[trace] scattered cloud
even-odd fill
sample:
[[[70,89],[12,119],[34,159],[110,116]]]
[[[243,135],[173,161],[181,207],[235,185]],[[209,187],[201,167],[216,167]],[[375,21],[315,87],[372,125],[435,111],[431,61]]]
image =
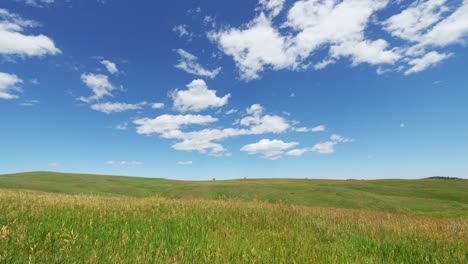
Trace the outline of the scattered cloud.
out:
[[[137,130],[137,134],[152,134],[156,133],[170,135],[178,134],[181,131],[179,130],[182,126],[193,125],[204,125],[218,121],[218,119],[213,117],[209,115],[173,115],[165,114],[157,117],[153,119],[147,118],[143,118],[134,120],[134,124],[138,125]]]
[[[383,74],[382,66],[390,68],[384,72],[404,72],[408,74],[428,69],[421,64],[420,57],[424,54],[434,61],[431,65],[450,57],[448,52],[438,52],[426,49],[443,48],[449,45],[463,43],[468,33],[467,12],[468,14],[468,0],[457,5],[444,0],[436,0],[416,1],[408,6],[399,5],[400,11],[379,22],[380,11],[389,9],[389,0],[371,0],[347,1],[325,0],[321,1],[303,0],[295,1],[284,14],[287,16],[278,16],[284,9],[284,0],[260,0],[255,17],[247,24],[237,27],[223,27],[208,33],[208,37],[216,44],[225,55],[232,57],[240,73],[240,77],[247,81],[260,78],[260,73],[266,69],[279,70],[283,69],[296,70],[303,70],[312,65],[315,70],[321,70],[343,58],[350,59],[352,67],[362,64],[376,65],[378,73]],[[370,27],[382,29],[390,33],[388,39],[368,37]],[[321,58],[316,54],[319,49],[329,53]]]
[[[194,163],[191,161],[178,161],[177,164],[180,165],[191,165]]]
[[[91,109],[108,114],[112,113],[121,112],[132,110],[137,110],[141,109],[147,104],[146,102],[142,102],[134,104],[123,103],[115,102],[107,102],[103,103],[100,103],[91,105]]]
[[[152,103],[151,105],[152,109],[163,109],[165,105],[164,103],[158,102],[156,103]]]
[[[0,55],[5,55],[10,56],[14,55],[26,57],[53,55],[59,54],[62,52],[55,45],[54,41],[45,35],[29,35],[24,31],[29,28],[35,28],[40,26],[40,24],[32,20],[23,19],[22,17],[16,14],[12,13],[5,9],[0,9]]]
[[[29,6],[40,8],[42,8],[50,4],[56,3],[55,2],[55,0],[17,0],[15,1],[22,2]]]
[[[229,94],[222,97],[216,97],[216,90],[209,90],[205,82],[201,79],[194,80],[187,85],[188,90],[176,90],[172,92],[171,96],[174,102],[174,107],[177,111],[184,112],[191,111],[198,112],[204,110],[208,108],[214,108],[221,107],[227,104],[229,99],[231,95]]]
[[[115,128],[115,129],[120,130],[127,130],[128,128],[128,124],[129,123],[125,122],[124,123],[116,125]]]
[[[116,161],[111,160],[106,162],[106,164],[110,166],[136,166],[143,165],[143,162],[137,161]]]
[[[330,139],[335,142],[339,142],[343,143],[352,142],[354,141],[354,139],[346,138],[342,136],[336,134],[332,134],[334,135],[331,135]]]
[[[335,146],[340,143],[345,143],[354,142],[354,139],[346,138],[342,136],[334,134],[330,136],[331,141],[329,141],[318,143],[313,146],[308,148],[296,149],[290,150],[290,151],[286,153],[286,155],[293,156],[302,156],[304,153],[309,152],[315,152],[321,154],[331,154],[335,152]]]
[[[230,115],[238,112],[238,110],[236,109],[231,109],[225,112],[226,115]]]
[[[247,152],[249,155],[260,154],[263,158],[267,159],[274,160],[278,159],[282,157],[284,153],[284,151],[295,146],[299,144],[298,142],[284,142],[280,140],[275,140],[263,139],[256,143],[246,145],[241,148],[241,151]]]
[[[185,24],[181,24],[177,26],[176,25],[173,29],[173,33],[174,31],[180,38],[184,38],[188,40],[189,41],[191,41],[194,35],[194,34],[188,31],[188,26]]]
[[[19,97],[13,93],[16,92],[20,92],[23,90],[17,85],[23,83],[23,80],[21,79],[17,76],[13,74],[3,73],[5,72],[0,72],[0,99],[15,99]]]
[[[228,155],[224,147],[215,141],[219,141],[227,138],[239,136],[252,135],[258,135],[270,133],[276,134],[286,132],[290,126],[287,121],[283,117],[271,115],[263,115],[264,110],[262,106],[258,104],[254,104],[245,111],[249,114],[236,123],[241,127],[229,128],[211,128],[186,132],[182,130],[184,126],[193,125],[208,125],[219,120],[211,116],[195,115],[162,115],[154,119],[144,118],[133,121],[137,126],[137,133],[142,134],[158,134],[163,138],[181,140],[172,146],[174,149],[184,151],[197,151],[203,154],[207,154],[215,156]]]
[[[22,106],[36,106],[39,102],[39,100],[27,100],[21,103],[19,104]]]
[[[322,132],[326,130],[326,126],[324,125],[319,125],[311,128],[305,127],[294,128],[292,129],[296,132]]]
[[[216,77],[220,72],[221,71],[221,67],[219,67],[213,70],[208,70],[206,69],[197,62],[198,58],[194,55],[182,49],[177,49],[176,51],[179,55],[180,57],[178,62],[175,66],[175,67],[184,71],[188,73],[203,77],[211,78],[212,79]]]
[[[87,97],[82,97],[78,98],[79,100],[87,103],[98,100],[106,96],[112,96],[111,91],[116,88],[109,82],[108,76],[101,74],[85,73],[81,75],[81,79],[92,91],[94,95]]]
[[[262,11],[268,13],[270,18],[277,16],[280,13],[283,8],[285,1],[286,0],[259,0],[259,3],[260,7],[256,9],[258,10],[256,11]]]
[[[115,63],[108,60],[101,60],[100,63],[106,67],[107,71],[111,74],[119,74],[119,71]]]
[[[331,141],[333,142],[327,141],[329,142],[325,142],[316,144],[312,147],[312,151],[322,154],[329,154],[334,153],[334,146],[338,143]]]
[[[454,54],[450,53],[439,53],[435,51],[431,51],[420,58],[416,58],[409,61],[408,64],[413,66],[411,68],[406,71],[405,70],[405,75],[409,75],[411,74],[420,72],[443,61],[449,58]]]

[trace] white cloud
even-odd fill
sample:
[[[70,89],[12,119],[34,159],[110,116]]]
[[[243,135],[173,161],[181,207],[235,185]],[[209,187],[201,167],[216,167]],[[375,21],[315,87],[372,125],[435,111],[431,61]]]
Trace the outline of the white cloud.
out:
[[[108,76],[101,74],[86,73],[81,75],[81,80],[91,89],[94,94],[93,96],[87,97],[80,97],[79,100],[87,103],[93,101],[100,99],[105,96],[112,96],[111,91],[115,89],[113,85],[109,82],[108,77]]]
[[[23,2],[27,5],[35,7],[41,8],[49,4],[51,4],[55,3],[55,0],[16,0],[22,2]]]
[[[353,142],[354,140],[355,139],[346,138],[342,136],[336,134],[332,134],[334,135],[331,135],[330,139],[335,142],[343,142],[341,143]]]
[[[13,74],[11,74],[0,72],[0,99],[14,99],[19,97],[11,92],[21,92],[22,90],[21,88],[16,85],[20,84],[24,81],[17,76]]]
[[[143,165],[143,162],[137,161],[116,161],[111,160],[106,162],[106,164],[110,166],[136,166]]]
[[[309,152],[315,152],[321,154],[329,154],[334,153],[335,149],[334,148],[337,144],[341,143],[345,143],[354,142],[354,139],[346,138],[342,136],[334,134],[330,136],[331,141],[329,141],[318,143],[313,146],[308,148],[296,149],[290,150],[290,151],[286,153],[286,155],[293,156],[302,156],[304,153]]]
[[[440,62],[449,58],[454,54],[450,53],[439,53],[435,51],[431,51],[420,58],[416,58],[409,61],[408,64],[413,66],[411,68],[405,71],[405,75],[409,75],[411,74],[420,72],[426,69],[439,63]]]
[[[393,64],[401,58],[401,55],[396,52],[397,51],[387,50],[388,44],[384,39],[380,39],[373,41],[357,41],[355,42],[351,41],[343,42],[338,45],[330,46],[330,55],[334,58],[339,58],[343,56],[347,56],[351,57],[353,67],[354,66],[364,63],[379,65],[380,64]]]
[[[55,45],[53,40],[46,36],[41,34],[39,35],[28,35],[24,33],[25,29],[40,26],[37,22],[30,20],[26,20],[18,15],[9,12],[8,10],[0,8],[0,55],[9,55],[30,56],[28,57],[36,56],[53,55],[61,53],[61,52]]]
[[[315,64],[314,67],[315,70],[320,70],[326,68],[327,66],[332,64],[336,62],[336,60],[335,59],[331,59],[327,58],[329,59],[323,59],[322,61]]]
[[[143,106],[147,104],[146,102],[142,102],[134,104],[123,103],[115,102],[107,102],[103,103],[100,103],[91,105],[91,109],[98,111],[108,114],[112,113],[121,112],[132,110],[137,110],[142,109]]]
[[[259,0],[259,2],[260,8],[257,10],[264,11],[270,13],[270,17],[274,17],[278,15],[282,10],[285,2],[285,0]]]
[[[338,143],[336,142],[332,142],[328,141],[328,142],[319,143],[314,145],[311,150],[312,151],[322,154],[329,154],[334,153],[334,146]]]
[[[193,39],[194,34],[188,31],[188,26],[186,24],[183,24],[176,26],[173,28],[173,32],[177,33],[180,38],[185,38],[190,41],[191,41],[192,37]]]
[[[326,126],[324,125],[320,125],[310,128],[304,127],[294,128],[292,129],[296,132],[322,132],[326,130]]]
[[[383,23],[385,30],[389,32],[394,36],[413,42],[418,42],[423,36],[424,31],[432,25],[439,21],[443,18],[443,14],[449,11],[444,6],[446,0],[429,0],[427,1],[417,1],[413,3],[407,8],[400,13],[392,16]]]
[[[118,68],[117,68],[116,64],[108,60],[101,60],[100,63],[106,67],[107,71],[111,74],[118,74],[119,72]]]
[[[441,48],[452,44],[463,43],[468,33],[468,0],[456,4],[443,0],[422,0],[405,7],[398,3],[402,10],[382,22],[379,21],[379,11],[390,9],[388,0],[325,0],[321,1],[309,0],[299,0],[294,2],[286,13],[288,17],[276,16],[283,10],[284,0],[259,0],[260,7],[256,8],[257,13],[251,21],[241,27],[225,27],[208,33],[209,38],[217,44],[223,53],[233,58],[243,80],[260,79],[260,73],[268,68],[275,70],[287,69],[294,70],[304,70],[311,66],[318,71],[342,58],[349,58],[354,66],[365,64],[376,65],[378,73],[382,73],[382,65],[388,66],[387,72],[398,72],[416,57],[431,51],[426,49],[437,47]],[[374,39],[367,35],[375,32],[374,28],[388,31],[391,35],[387,40],[382,38]],[[329,51],[323,59],[318,56],[317,50]],[[439,51],[444,54],[451,53]]]
[[[284,153],[284,151],[295,146],[299,144],[298,142],[284,142],[280,140],[275,140],[263,139],[256,143],[246,145],[241,148],[241,151],[245,151],[250,155],[258,154],[262,155],[263,158],[267,159],[274,160],[278,159],[282,157]]]
[[[22,106],[36,106],[39,102],[39,100],[27,100],[21,103],[19,104]]]
[[[193,81],[187,85],[188,90],[177,90],[173,91],[171,95],[174,102],[174,108],[179,111],[182,112],[192,111],[197,112],[210,108],[220,107],[226,105],[230,97],[230,93],[222,97],[216,97],[216,90],[209,90],[205,82],[201,78]]]
[[[259,79],[259,72],[263,71],[265,66],[270,65],[276,69],[281,69],[289,67],[295,64],[295,60],[294,56],[289,56],[285,51],[287,45],[286,40],[272,25],[270,20],[262,13],[248,24],[245,29],[241,29],[231,28],[217,32],[213,32],[208,36],[217,43],[226,55],[232,56],[241,73],[241,78],[246,80]]]
[[[305,153],[310,151],[309,149],[305,148],[303,149],[294,149],[287,152],[286,155],[291,156],[301,156]]]
[[[238,112],[238,110],[236,109],[231,109],[225,112],[226,115],[230,115]]]
[[[191,165],[194,163],[191,161],[178,161],[177,164],[180,165]]]
[[[213,79],[214,78],[220,73],[221,69],[221,67],[219,67],[213,70],[208,70],[206,69],[197,62],[198,58],[192,54],[182,49],[179,49],[175,51],[179,54],[180,58],[178,62],[179,63],[174,66],[177,68],[185,71],[185,72],[199,76],[206,77]]]
[[[164,108],[165,104],[160,102],[156,102],[158,103],[152,103],[151,105],[152,109],[160,109]]]
[[[153,119],[145,118],[134,120],[134,124],[138,125],[137,130],[138,135],[139,134],[168,133],[177,133],[182,126],[191,125],[205,125],[217,121],[218,119],[208,115],[172,115],[164,114]]]
[[[175,149],[185,151],[197,151],[203,154],[207,154],[217,156],[228,154],[222,145],[212,141],[217,141],[232,137],[250,135],[257,135],[269,133],[279,134],[287,131],[290,127],[287,121],[283,118],[278,116],[266,115],[262,116],[263,111],[263,107],[255,103],[246,111],[252,114],[245,117],[237,123],[243,127],[235,128],[211,128],[188,132],[181,131],[183,126],[195,124],[206,125],[218,121],[216,118],[210,116],[192,115],[163,115],[153,119],[145,118],[133,121],[137,126],[137,133],[142,134],[159,134],[162,138],[171,139],[179,139],[181,141],[171,146]]]
[[[423,44],[426,45],[444,46],[456,43],[461,42],[468,32],[468,0],[464,0],[462,4],[458,9],[445,19],[439,23],[434,26],[424,37]]]

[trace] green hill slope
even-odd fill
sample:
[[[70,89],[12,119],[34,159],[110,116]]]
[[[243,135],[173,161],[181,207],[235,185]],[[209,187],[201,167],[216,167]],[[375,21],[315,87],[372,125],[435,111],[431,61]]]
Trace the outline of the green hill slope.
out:
[[[243,201],[257,200],[271,202],[281,202],[291,204],[327,207],[368,209],[389,212],[395,212],[450,217],[468,217],[468,180],[439,180],[435,179],[413,180],[383,180],[361,181],[318,180],[296,179],[264,179],[194,182],[147,178],[127,177],[41,172],[32,172],[15,174],[0,175],[0,189],[19,189],[70,194],[90,194],[112,196],[124,196],[143,197],[156,196],[187,199],[195,198],[208,199],[231,199]]]

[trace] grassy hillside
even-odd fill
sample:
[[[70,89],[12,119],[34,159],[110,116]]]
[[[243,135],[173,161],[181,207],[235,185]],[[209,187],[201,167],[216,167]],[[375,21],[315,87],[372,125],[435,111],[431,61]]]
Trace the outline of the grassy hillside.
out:
[[[363,181],[314,180],[300,179],[272,179],[216,181],[195,182],[145,178],[53,173],[49,172],[32,172],[0,176],[0,188],[7,189],[18,189],[69,194],[91,194],[111,196],[122,196],[145,197],[156,196],[168,198],[253,201],[278,202],[289,204],[328,207],[364,209],[442,217],[468,217],[468,180],[439,180],[435,179],[417,180],[385,180]]]
[[[467,263],[468,259],[468,221],[464,219],[435,218],[386,213],[366,210],[324,208],[254,202],[243,202],[219,200],[171,199],[154,197],[144,198],[54,194],[26,191],[0,190],[0,263]]]

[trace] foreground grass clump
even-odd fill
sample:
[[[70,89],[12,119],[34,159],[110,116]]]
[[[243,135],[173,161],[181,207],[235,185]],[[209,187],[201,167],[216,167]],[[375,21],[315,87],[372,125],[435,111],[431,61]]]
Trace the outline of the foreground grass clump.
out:
[[[159,262],[182,263],[331,263],[466,263],[468,259],[468,221],[464,219],[450,219],[423,217],[350,209],[321,208],[254,202],[191,200],[175,200],[164,198],[140,198],[53,194],[0,190],[0,263],[149,263]]]

